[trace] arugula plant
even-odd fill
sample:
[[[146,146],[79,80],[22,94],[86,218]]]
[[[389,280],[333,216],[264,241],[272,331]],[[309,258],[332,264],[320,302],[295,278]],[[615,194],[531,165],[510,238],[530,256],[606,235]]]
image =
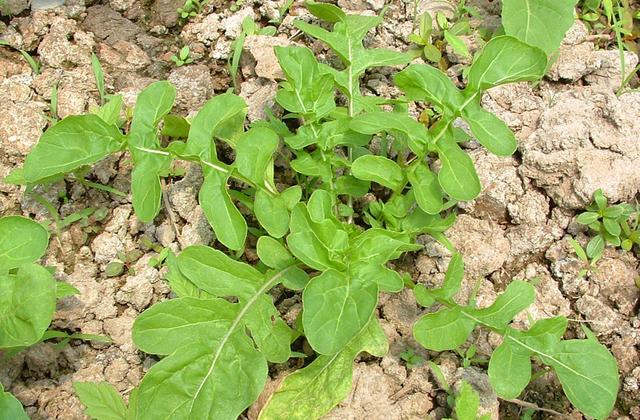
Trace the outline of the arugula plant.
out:
[[[20,216],[5,216],[0,219],[0,350],[4,353],[3,357],[9,357],[32,345],[48,339],[66,336],[66,334],[48,329],[54,314],[57,299],[76,294],[79,292],[67,283],[57,282],[49,270],[36,263],[44,254],[49,244],[49,233],[43,226],[36,222]],[[4,414],[10,413],[8,418],[23,419],[28,418],[17,400],[11,394],[4,392],[0,384],[0,411]]]
[[[595,234],[588,243],[586,249],[586,255],[590,258],[596,260],[601,259],[606,243],[619,247],[627,251],[631,250],[634,246],[640,245],[640,229],[638,229],[638,210],[629,204],[623,203],[611,206],[608,205],[608,201],[600,188],[594,194],[594,202],[587,207],[586,211],[577,216],[576,221],[581,224],[588,226]]]
[[[303,21],[294,22],[297,28],[328,45],[341,63],[335,68],[317,61],[310,49],[296,46],[274,49],[285,75],[275,99],[285,110],[290,126],[274,118],[245,127],[246,103],[231,92],[210,99],[191,121],[170,114],[176,93],[168,82],[155,82],[140,93],[129,124],[120,124],[120,108],[110,101],[93,114],[67,117],[47,130],[13,179],[31,185],[78,173],[112,153],[128,152],[132,158],[131,191],[134,210],[140,220],[150,223],[160,212],[163,191],[161,179],[169,175],[174,160],[191,161],[201,166],[204,177],[198,201],[218,240],[228,251],[194,245],[175,255],[166,252],[167,279],[177,298],[154,305],[137,318],[132,332],[139,349],[162,358],[148,372],[125,408],[103,385],[80,387],[78,392],[90,411],[116,404],[115,418],[142,419],[162,417],[170,413],[178,418],[235,419],[258,397],[268,377],[268,363],[283,363],[292,356],[291,345],[302,334],[318,357],[283,380],[262,410],[260,419],[274,419],[287,412],[289,418],[320,418],[343,399],[351,388],[353,360],[363,351],[382,357],[389,346],[375,314],[379,292],[400,292],[405,280],[387,264],[420,247],[415,237],[426,232],[452,249],[443,232],[455,222],[455,214],[447,211],[459,201],[475,198],[481,189],[472,161],[457,143],[470,139],[452,124],[459,116],[468,122],[475,137],[492,152],[506,156],[516,149],[515,137],[504,123],[480,107],[480,96],[486,89],[504,83],[540,79],[547,65],[548,36],[542,41],[532,34],[537,30],[557,34],[562,28],[539,27],[537,20],[522,34],[517,24],[512,33],[492,39],[476,57],[468,73],[467,88],[460,90],[442,72],[427,66],[411,65],[394,78],[408,98],[392,100],[362,94],[359,79],[372,67],[408,64],[410,56],[395,51],[364,48],[365,37],[384,17],[348,15],[332,4],[308,2],[310,13],[332,24],[331,30]],[[278,286],[302,294],[302,312],[293,329],[282,320],[269,291]],[[294,156],[295,185],[285,188],[275,180],[274,161],[281,139]],[[430,128],[407,116],[408,100],[428,101],[438,112]],[[257,238],[258,265],[254,267],[240,261],[249,234]],[[220,142],[235,152],[232,162],[217,155]],[[521,37],[529,37],[540,45],[526,45]],[[257,30],[246,21],[244,33]]]
[[[516,329],[509,325],[514,317],[532,304],[535,299],[535,289],[531,284],[521,281],[513,281],[491,306],[479,309],[472,303],[466,306],[459,305],[453,299],[459,290],[462,281],[463,265],[462,259],[457,253],[451,260],[442,288],[430,290],[419,284],[414,290],[417,302],[426,308],[438,303],[440,309],[423,316],[414,326],[414,335],[417,341],[427,349],[437,351],[455,350],[466,342],[469,336],[477,326],[491,330],[503,336],[503,342],[493,353],[489,361],[488,371],[490,382],[499,397],[510,400],[521,394],[531,379],[532,366],[531,359],[548,366],[554,370],[570,403],[588,416],[600,419],[608,416],[616,401],[619,384],[616,361],[604,346],[600,344],[592,333],[585,329],[586,339],[562,340],[568,321],[564,316],[538,320],[526,331]]]

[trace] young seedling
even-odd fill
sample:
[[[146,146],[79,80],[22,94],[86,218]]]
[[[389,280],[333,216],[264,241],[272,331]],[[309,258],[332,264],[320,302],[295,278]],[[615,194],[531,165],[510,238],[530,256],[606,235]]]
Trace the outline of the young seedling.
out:
[[[578,257],[583,263],[584,267],[580,269],[578,276],[583,279],[587,274],[591,273],[595,273],[597,270],[597,263],[601,256],[597,256],[591,259],[590,260],[584,248],[573,238],[567,238],[574,251]]]
[[[419,23],[417,27],[417,31],[409,35],[409,40],[418,46],[420,48],[414,48],[409,52],[413,52],[413,55],[417,57],[423,55],[425,59],[433,63],[439,63],[442,57],[442,51],[432,42],[433,26],[433,20],[431,16],[428,12],[426,12],[419,16]]]
[[[207,0],[185,0],[184,5],[176,10],[182,20],[185,20],[191,17],[193,17],[200,13],[206,1]]]
[[[633,241],[638,239],[628,222],[629,219],[634,212],[634,207],[624,203],[611,206],[608,205],[608,201],[600,188],[594,194],[594,201],[591,205],[587,207],[587,211],[577,216],[576,221],[581,224],[588,226],[590,230],[596,234],[588,243],[586,249],[586,255],[592,259],[600,259],[607,243],[629,250],[633,245]]]
[[[409,369],[411,369],[422,366],[425,362],[425,358],[415,353],[415,349],[409,348],[400,354],[400,359],[404,361]]]
[[[5,46],[13,48],[19,52],[27,62],[30,66],[34,74],[40,74],[41,68],[40,63],[29,54],[28,52],[21,49],[12,47],[7,41],[0,39],[0,46]]]
[[[189,47],[185,45],[180,50],[176,56],[175,54],[171,56],[171,60],[175,63],[177,67],[180,67],[186,64],[190,64],[194,61],[193,60],[190,56],[190,51]]]

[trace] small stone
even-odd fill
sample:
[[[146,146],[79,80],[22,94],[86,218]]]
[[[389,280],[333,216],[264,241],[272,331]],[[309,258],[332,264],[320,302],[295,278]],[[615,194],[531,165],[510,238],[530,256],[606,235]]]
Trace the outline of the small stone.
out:
[[[243,74],[247,75],[253,72],[259,77],[275,80],[276,79],[284,79],[285,77],[275,54],[274,48],[277,46],[284,47],[296,44],[286,39],[271,36],[259,35],[251,35],[246,38],[244,45],[244,49],[253,59],[250,65],[243,65]]]
[[[576,308],[579,313],[583,314],[587,322],[591,322],[590,326],[595,333],[598,334],[608,335],[613,333],[619,329],[623,324],[622,319],[614,310],[593,296],[586,295],[580,298],[576,303]]]
[[[91,244],[91,248],[94,254],[95,261],[99,263],[108,263],[117,258],[119,252],[124,252],[124,245],[120,239],[115,235],[109,232],[104,232],[93,239]]]
[[[155,235],[158,241],[163,247],[167,247],[175,241],[176,237],[175,232],[173,228],[169,223],[166,222],[158,226],[156,230]]]
[[[176,104],[181,107],[187,110],[198,110],[213,94],[211,74],[208,67],[204,65],[190,65],[180,67],[172,71],[168,77],[168,81],[171,82],[177,91]]]

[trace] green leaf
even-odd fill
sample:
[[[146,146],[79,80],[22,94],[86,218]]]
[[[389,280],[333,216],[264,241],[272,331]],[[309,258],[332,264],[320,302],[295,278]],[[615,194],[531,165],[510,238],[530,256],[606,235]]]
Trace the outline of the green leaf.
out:
[[[178,256],[178,264],[181,272],[191,281],[201,287],[214,291],[216,295],[237,297],[238,303],[232,303],[225,299],[204,299],[182,298],[158,304],[144,312],[136,321],[133,331],[134,341],[148,352],[160,355],[172,352],[151,368],[139,386],[137,418],[163,418],[169,413],[177,418],[210,419],[236,419],[258,396],[263,388],[268,374],[267,361],[282,361],[288,358],[291,332],[280,318],[270,296],[264,294],[278,283],[291,267],[264,276],[248,265],[233,260],[219,251],[200,246],[189,248]]]
[[[176,343],[188,343],[195,337],[198,342],[211,343],[227,332],[237,312],[237,307],[223,299],[199,299],[187,297],[169,300],[152,306],[137,318],[133,327],[133,339],[139,349],[150,354],[168,355],[176,351]]]
[[[474,321],[466,317],[462,312],[462,308],[458,307],[453,307],[428,314],[419,319],[413,328],[413,333],[415,338],[421,345],[430,350],[439,351],[451,350],[456,348],[465,343],[469,335],[473,330],[476,324]]]
[[[315,190],[312,194],[307,203],[307,208],[311,219],[315,222],[320,223],[328,219],[336,220],[333,214],[333,209],[335,205],[334,200],[330,193],[324,190]]]
[[[320,150],[317,150],[311,154],[301,150],[296,152],[297,158],[290,162],[292,168],[298,173],[314,177],[318,177],[327,182],[331,179],[333,175],[331,166],[329,162],[324,161],[320,155]]]
[[[244,263],[234,260],[220,251],[206,246],[190,246],[181,252],[176,259],[179,271],[198,287],[212,295],[220,297],[237,296],[243,298],[247,298],[255,294],[263,282],[263,275],[254,268]]]
[[[521,81],[534,81],[540,79],[544,74],[547,64],[547,55],[541,50],[524,43],[510,36],[498,36],[489,41],[475,58],[468,74],[468,88],[474,91],[485,90],[498,85]]]
[[[169,114],[164,117],[163,122],[162,130],[161,135],[176,138],[187,138],[190,130],[190,122],[185,118],[179,115]]]
[[[422,250],[422,246],[414,243],[408,234],[390,231],[378,228],[373,228],[367,230],[356,237],[350,247],[349,258],[350,261],[373,264],[375,265],[384,264],[388,261],[399,258],[402,253],[412,251]]]
[[[290,227],[291,232],[287,237],[287,243],[293,255],[310,267],[319,270],[325,270],[329,268],[334,268],[341,271],[345,266],[340,260],[341,253],[345,250],[348,243],[348,236],[346,232],[336,226],[333,221],[328,220],[322,223],[315,222],[311,219],[307,210],[304,204],[300,203],[292,210],[291,216]]]
[[[91,64],[95,79],[97,89],[100,95],[101,101],[104,101],[105,95],[105,86],[104,73],[100,62],[97,56],[92,52],[91,59]]]
[[[615,359],[604,346],[593,340],[565,340],[560,342],[552,349],[551,354],[545,355],[540,354],[541,360],[546,364],[553,367],[569,400],[572,404],[586,415],[598,419],[607,418],[614,406],[617,396],[619,386],[618,371]]]
[[[65,282],[57,281],[56,284],[56,299],[60,299],[71,296],[80,294],[79,290],[73,286]]]
[[[256,250],[259,258],[264,264],[271,268],[282,268],[291,265],[296,262],[294,258],[280,241],[268,236],[261,236],[257,242]]]
[[[566,32],[573,25],[576,0],[503,0],[502,21],[506,35],[514,36],[525,43],[542,49],[549,56],[558,49]]]
[[[247,233],[247,226],[246,221],[231,199],[229,193],[227,185],[229,176],[220,173],[216,171],[210,170],[206,175],[199,193],[199,201],[205,215],[216,235],[216,238],[224,245],[230,249],[235,250],[239,250],[243,248]]]
[[[498,396],[505,399],[514,399],[518,397],[530,382],[531,378],[531,352],[518,346],[512,345],[510,341],[504,341],[493,353],[489,362],[488,372],[490,383]]]
[[[120,120],[120,116],[124,104],[122,95],[117,95],[115,96],[110,96],[108,102],[96,109],[93,113],[97,115],[106,123],[110,125],[118,125]]]
[[[157,126],[164,116],[170,112],[176,95],[175,88],[168,82],[163,81],[153,83],[146,88],[138,95],[128,138],[128,143],[134,162],[131,185],[133,207],[139,219],[144,222],[151,222],[160,210],[162,195],[162,191],[159,174],[168,170],[172,159],[166,154],[150,153],[141,149],[154,150],[159,149],[160,145],[157,132]]]
[[[297,420],[305,420],[311,418],[321,418],[346,397],[352,388],[352,376],[354,359],[361,352],[365,351],[370,354],[380,357],[387,353],[388,345],[384,332],[376,319],[372,318],[364,330],[357,335],[340,351],[334,355],[320,355],[309,365],[287,376],[265,405],[259,416],[259,420],[272,420],[281,419],[285,412],[288,419]]]
[[[357,132],[370,135],[382,132],[397,132],[401,133],[409,138],[409,145],[412,151],[417,154],[423,154],[426,146],[430,141],[430,137],[424,125],[411,118],[406,115],[394,112],[370,112],[358,116],[352,119],[349,125],[351,129]]]
[[[300,114],[311,120],[317,120],[328,114],[335,108],[334,91],[334,85],[332,77],[326,74],[321,74],[320,68],[313,52],[306,47],[291,46],[287,47],[276,46],[274,50],[280,64],[287,78],[288,83],[281,86],[276,95],[276,101],[283,107],[291,112]]]
[[[610,234],[614,236],[619,236],[621,233],[621,227],[619,223],[614,219],[613,219],[607,217],[603,218],[603,225],[606,231]]]
[[[472,160],[460,147],[450,134],[445,134],[440,140],[437,147],[442,166],[438,174],[438,180],[444,191],[454,199],[463,201],[467,200],[471,200],[477,197],[481,190],[481,185]]]
[[[353,262],[349,268],[349,271],[353,276],[365,279],[368,281],[377,283],[380,291],[392,293],[396,293],[402,290],[404,286],[404,282],[401,276],[395,271],[388,268],[381,264],[373,264],[366,262]]]
[[[411,60],[410,55],[390,50],[380,49],[364,49],[363,40],[369,30],[382,23],[382,16],[346,15],[334,25],[332,33],[318,26],[310,24],[300,20],[294,21],[294,25],[305,33],[326,43],[338,56],[342,61],[345,68],[341,72],[326,65],[320,65],[321,71],[332,76],[339,88],[347,97],[349,101],[349,115],[356,115],[360,110],[370,108],[362,95],[359,86],[359,78],[367,68],[405,64]]]
[[[252,338],[259,350],[269,363],[285,363],[290,357],[291,353],[290,344],[295,337],[297,337],[284,321],[280,318],[280,314],[273,303],[273,298],[267,295],[263,295],[254,302],[255,309],[247,312],[246,317],[246,326],[251,333]],[[280,277],[280,281],[284,280],[284,275],[276,274],[274,275]],[[292,269],[286,269],[285,273],[290,272]]]
[[[471,55],[468,48],[464,42],[461,38],[453,34],[447,30],[443,30],[444,37],[447,42],[453,49],[455,53],[465,57],[471,57]]]
[[[255,195],[254,212],[261,226],[272,236],[277,238],[281,238],[288,232],[290,215],[284,199],[279,195],[273,196],[263,190],[258,190]]]
[[[85,414],[93,419],[102,420],[126,420],[127,408],[120,394],[107,382],[94,383],[88,382],[74,382],[73,386],[82,404],[86,407]]]
[[[377,284],[358,277],[352,277],[338,271],[331,269],[312,279],[303,292],[303,310],[302,321],[307,339],[314,350],[321,354],[328,355],[334,354],[342,350],[352,338],[365,328],[371,317],[376,307],[378,289]]]
[[[320,147],[326,150],[342,145],[355,147],[360,146],[367,146],[371,139],[370,136],[352,129],[347,118],[344,118],[326,122],[321,125],[319,130],[314,138],[314,142],[317,142]]]
[[[144,222],[152,222],[160,210],[162,199],[162,188],[159,173],[166,172],[169,168],[172,160],[167,156],[152,154],[140,155],[132,172],[131,179],[132,203],[136,214],[139,219]]]
[[[43,256],[46,251],[49,240],[49,233],[43,226],[36,222],[20,216],[7,216],[0,218],[0,273],[27,264],[35,262]]]
[[[338,177],[335,184],[337,194],[343,194],[350,195],[356,197],[361,197],[365,195],[369,192],[370,188],[370,181],[366,181],[360,180],[352,176],[347,175]]]
[[[367,181],[372,181],[395,191],[400,189],[404,184],[404,178],[402,169],[393,161],[382,156],[366,155],[358,158],[353,162],[351,168],[353,176],[359,179]]]
[[[55,310],[56,298],[56,283],[49,271],[39,265],[30,264],[22,266],[15,274],[8,274],[0,275],[0,348],[24,346],[29,346],[39,341],[49,326]]]
[[[152,418],[165,418],[169,412],[173,418],[212,420],[237,418],[258,396],[264,387],[268,373],[267,362],[254,347],[244,332],[234,330],[209,346],[195,341],[179,348],[174,353],[158,362],[147,372],[139,386],[137,420]]]
[[[297,204],[301,200],[302,194],[302,188],[298,185],[294,185],[281,192],[280,195],[284,201],[287,209],[291,211]]]
[[[346,14],[338,7],[332,4],[315,2],[316,1],[307,1],[305,5],[311,14],[323,20],[330,22],[337,22],[346,20]]]
[[[553,317],[538,320],[525,334],[531,337],[541,336],[547,334],[548,334],[556,338],[554,339],[560,340],[563,336],[566,330],[568,324],[568,320],[564,317]]]
[[[474,391],[471,385],[466,382],[462,382],[459,392],[455,400],[455,410],[458,420],[476,420],[480,403],[480,398],[477,392]]]
[[[110,154],[120,150],[124,137],[116,126],[107,124],[98,116],[91,114],[71,116],[65,118],[54,125],[43,134],[39,142],[26,158],[24,168],[24,178],[27,183],[32,184],[40,182],[49,177],[74,171],[84,165],[96,163]]]
[[[264,186],[266,181],[270,186],[273,182],[273,179],[267,179],[268,167],[273,164],[273,153],[278,149],[279,139],[276,133],[270,129],[262,127],[253,128],[241,135],[236,144],[236,156],[234,164],[239,173],[253,182],[258,186]]]
[[[412,186],[416,202],[420,208],[429,214],[439,214],[443,208],[443,193],[437,178],[437,175],[433,173],[425,163],[421,162],[407,173],[407,177]]]
[[[13,395],[8,392],[4,391],[2,384],[0,384],[0,413],[2,413],[2,416],[8,420],[29,420],[29,418],[25,412],[21,403]]]
[[[586,250],[588,257],[592,259],[599,258],[602,254],[604,250],[605,246],[605,241],[602,235],[597,235],[591,239],[587,245]]]
[[[483,324],[499,330],[505,328],[517,314],[529,307],[535,300],[535,288],[530,284],[526,282],[517,280],[510,283],[502,294],[500,294],[492,305],[486,308],[480,309],[468,309],[465,311],[473,316],[473,318]]]
[[[599,217],[600,217],[598,213],[594,212],[586,212],[582,213],[576,217],[576,222],[577,222],[584,225],[589,225],[598,221]]]
[[[205,161],[217,163],[217,158],[214,137],[221,139],[234,146],[238,138],[243,133],[245,121],[248,107],[242,98],[229,93],[214,97],[205,103],[192,122],[187,141],[187,146],[184,153],[191,156],[196,156]]]
[[[457,294],[460,288],[464,275],[464,264],[462,256],[460,253],[454,253],[449,263],[445,276],[442,287],[437,289],[427,289],[424,285],[420,284],[416,285],[414,289],[414,293],[417,300],[421,306],[428,307],[434,304],[437,299],[449,300]]]
[[[492,153],[501,156],[510,156],[517,150],[517,141],[512,131],[503,121],[493,114],[481,108],[479,104],[475,103],[470,103],[462,110],[462,116],[468,124],[473,134],[480,143]]]
[[[594,192],[594,201],[595,201],[598,208],[599,209],[603,211],[606,209],[608,202],[607,198],[604,195],[602,189],[599,189]]]
[[[453,83],[446,74],[431,66],[419,64],[412,64],[405,69],[394,76],[394,82],[407,96],[411,100],[417,100],[429,102],[437,106],[443,110],[447,109],[451,112],[454,113],[463,108],[465,102],[465,98],[463,94]]]

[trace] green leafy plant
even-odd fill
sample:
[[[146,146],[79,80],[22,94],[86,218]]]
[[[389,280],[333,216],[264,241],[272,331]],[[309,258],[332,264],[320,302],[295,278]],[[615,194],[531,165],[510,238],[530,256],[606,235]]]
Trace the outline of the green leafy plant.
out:
[[[389,345],[375,314],[379,292],[399,292],[407,282],[388,263],[422,247],[415,242],[418,235],[428,234],[454,251],[444,233],[456,220],[451,208],[460,200],[474,199],[482,188],[471,159],[458,144],[471,138],[452,124],[458,117],[467,121],[475,138],[494,154],[509,155],[516,150],[516,139],[505,123],[479,106],[482,92],[499,84],[540,79],[548,65],[549,36],[539,39],[541,31],[560,40],[573,6],[558,9],[564,14],[549,28],[533,20],[523,33],[518,21],[503,35],[490,40],[475,57],[467,75],[467,87],[460,91],[443,72],[427,65],[410,65],[393,79],[407,97],[394,100],[365,95],[360,88],[361,77],[370,68],[408,64],[409,54],[364,46],[365,35],[383,21],[383,16],[348,15],[332,4],[308,2],[310,13],[329,23],[330,28],[296,20],[295,27],[326,44],[339,61],[335,68],[318,61],[309,47],[276,47],[275,53],[286,77],[276,93],[276,101],[285,111],[284,122],[272,117],[245,127],[247,104],[230,92],[210,99],[191,120],[170,114],[176,94],[169,82],[154,82],[140,93],[129,124],[124,124],[103,106],[100,113],[67,117],[48,129],[26,159],[24,168],[11,176],[12,181],[33,185],[75,174],[113,153],[127,151],[132,158],[131,194],[134,211],[141,221],[150,222],[160,213],[164,182],[176,160],[190,161],[201,166],[204,179],[198,195],[199,203],[219,243],[216,248],[198,245],[185,248],[177,255],[167,251],[155,262],[168,265],[167,280],[177,298],[149,307],[134,323],[133,341],[143,351],[159,357],[129,399],[128,407],[105,385],[79,385],[78,392],[91,414],[113,407],[113,418],[148,419],[170,415],[180,418],[217,419],[236,418],[257,399],[268,377],[268,363],[282,363],[301,354],[290,349],[302,335],[317,357],[284,379],[263,408],[259,418],[320,418],[341,401],[351,389],[353,361],[362,352],[382,357]],[[270,292],[275,286],[302,296],[302,313],[292,327],[282,319]],[[426,126],[407,114],[409,101],[427,102],[435,111],[432,125]],[[282,146],[292,155],[290,176],[275,173],[274,161]],[[415,290],[422,302],[448,300],[450,291],[429,291],[418,285]],[[246,244],[254,242],[260,263],[252,267],[242,259]],[[601,366],[608,384],[617,379],[606,358]],[[244,19],[243,36],[259,31],[253,21]],[[234,158],[221,160],[217,151],[222,142]],[[235,72],[244,38],[239,37],[234,48]],[[456,264],[448,278],[461,279],[461,260]],[[471,364],[475,355],[468,350],[465,355]],[[591,339],[587,352],[599,345]],[[507,331],[502,323],[495,330]],[[452,340],[449,331],[441,337]]]
[[[513,328],[509,325],[514,317],[533,303],[535,299],[535,289],[531,284],[520,281],[513,281],[491,306],[484,308],[476,308],[473,302],[466,306],[459,305],[453,299],[460,287],[462,281],[463,263],[458,255],[451,260],[442,288],[430,290],[419,285],[413,290],[419,304],[430,308],[435,302],[443,308],[425,315],[414,325],[414,335],[417,341],[426,348],[435,351],[453,350],[464,344],[477,325],[503,335],[503,342],[493,353],[489,362],[488,373],[491,384],[500,398],[512,399],[521,394],[531,379],[532,373],[531,358],[552,368],[558,377],[565,393],[572,404],[587,415],[598,419],[607,417],[616,401],[619,384],[616,361],[603,345],[599,344],[593,334],[586,330],[587,338],[582,340],[561,340],[567,327],[567,318],[559,317],[538,320],[526,331]]]
[[[584,248],[573,238],[569,238],[568,240],[574,251],[578,257],[584,265],[580,270],[578,276],[582,278],[586,276],[589,273],[593,273],[597,271],[597,263],[601,256],[596,256],[590,260]]]
[[[177,67],[180,67],[186,64],[190,64],[194,61],[193,60],[190,56],[190,51],[189,47],[185,45],[185,46],[182,47],[178,53],[171,56],[171,60],[175,63]]]
[[[56,281],[49,270],[36,263],[44,254],[48,246],[49,234],[46,228],[34,221],[18,216],[5,216],[0,219],[0,349],[4,353],[2,357],[9,357],[36,343],[53,338],[85,338],[83,337],[71,337],[67,333],[49,330],[55,309],[57,299],[76,294],[78,290],[66,283]],[[4,391],[0,385],[0,412],[12,418],[21,419],[27,417],[18,401],[12,396]]]
[[[594,201],[591,205],[587,207],[587,211],[577,216],[576,221],[581,224],[588,226],[596,235],[591,238],[586,248],[586,255],[592,259],[600,259],[607,243],[616,246],[628,251],[634,246],[640,244],[640,232],[638,228],[638,211],[632,206],[625,203],[609,206],[608,201],[600,188],[594,194]]]

